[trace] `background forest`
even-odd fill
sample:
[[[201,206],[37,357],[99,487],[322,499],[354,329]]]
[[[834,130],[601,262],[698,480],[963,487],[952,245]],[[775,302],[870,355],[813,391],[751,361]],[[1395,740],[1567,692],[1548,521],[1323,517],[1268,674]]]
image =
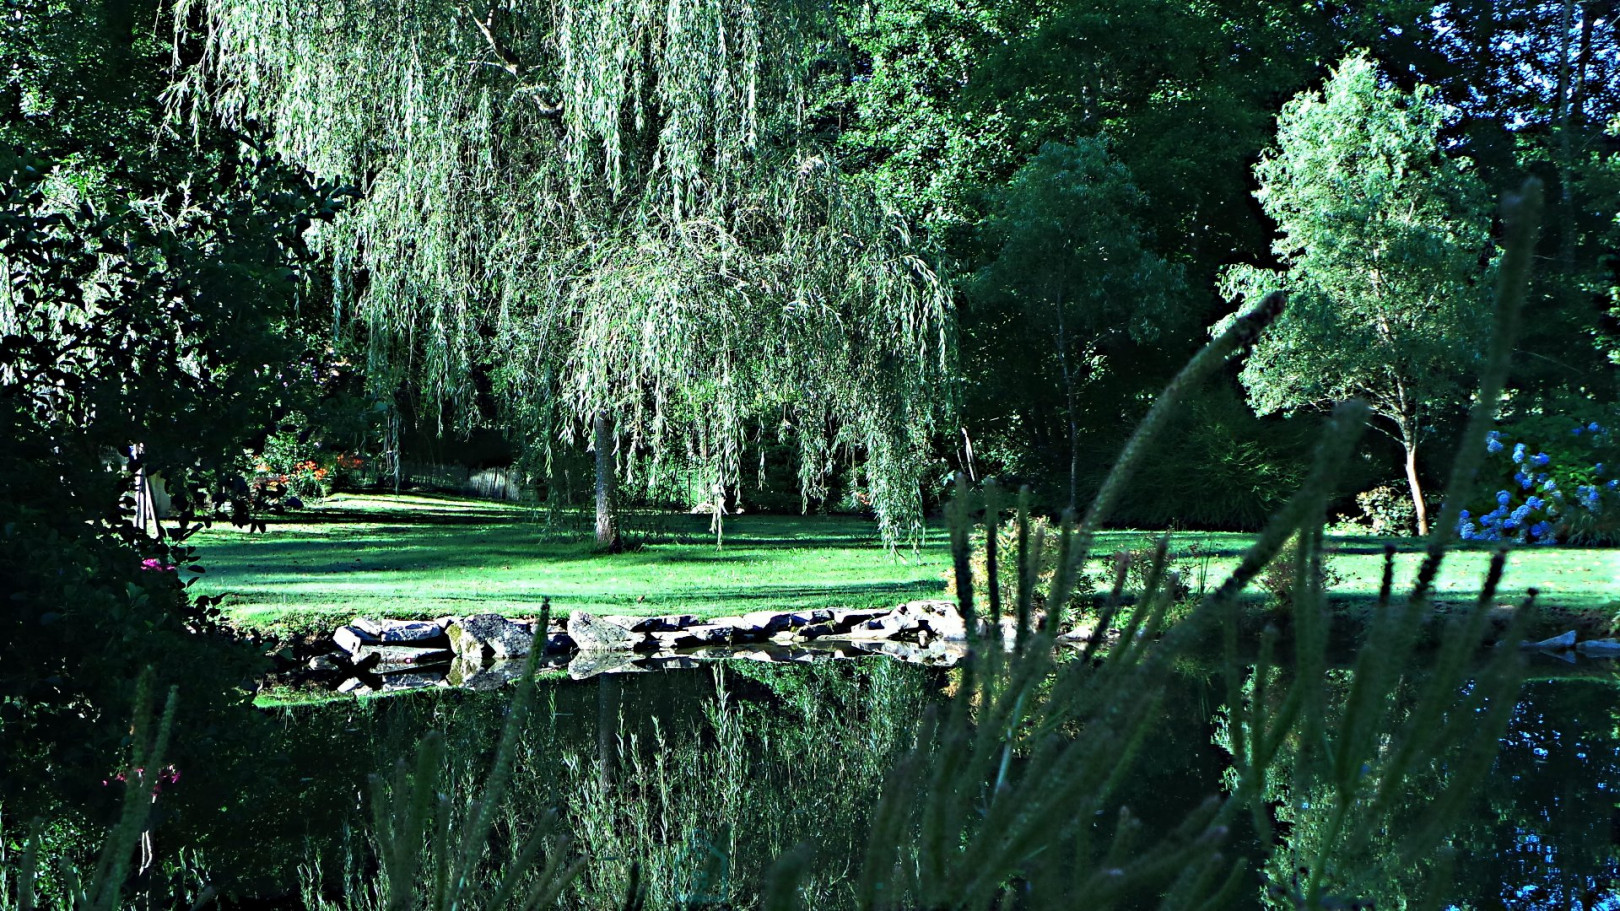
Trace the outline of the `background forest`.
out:
[[[1225,315],[1272,287],[1310,288],[1326,310],[1195,403],[1173,445],[1138,480],[1118,520],[1130,524],[1254,529],[1299,475],[1309,428],[1286,416],[1353,393],[1371,396],[1390,452],[1368,452],[1348,514],[1390,529],[1424,524],[1425,497],[1466,401],[1493,252],[1491,200],[1533,173],[1551,188],[1531,331],[1523,341],[1502,417],[1601,421],[1613,398],[1619,38],[1608,4],[1105,4],[597,5],[330,4],[314,11],[272,0],[192,0],[186,3],[12,3],[8,24],[10,142],[53,207],[123,212],[155,224],[210,205],[185,189],[230,180],[246,193],[288,176],[329,184],[333,203],[283,198],[291,220],[318,218],[303,275],[278,308],[240,300],[305,359],[272,408],[226,421],[277,475],[344,472],[336,455],[363,456],[398,482],[404,461],[508,465],[543,498],[574,500],[591,486],[581,456],[610,454],[626,495],[664,504],[875,509],[890,540],[905,539],[952,470],[1029,482],[1049,510],[1084,502],[1155,391]],[[1406,323],[1385,343],[1326,345],[1397,312]],[[1397,265],[1379,291],[1343,284],[1381,254]],[[1357,60],[1318,109],[1284,105]],[[243,176],[235,163],[242,142],[281,169]],[[1371,112],[1393,119],[1351,138],[1339,125]],[[1351,299],[1373,303],[1335,324],[1322,317]],[[1337,387],[1300,385],[1304,376],[1340,375]]]

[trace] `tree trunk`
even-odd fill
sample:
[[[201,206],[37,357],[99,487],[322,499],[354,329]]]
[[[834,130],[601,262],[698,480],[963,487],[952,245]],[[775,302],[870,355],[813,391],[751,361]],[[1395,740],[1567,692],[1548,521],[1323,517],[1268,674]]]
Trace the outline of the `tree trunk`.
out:
[[[134,522],[146,535],[157,536],[157,517],[151,481],[149,474],[144,464],[144,444],[137,443],[130,446],[129,452],[131,464],[135,467],[134,478],[135,510]]]
[[[1405,453],[1405,469],[1415,512],[1418,534],[1422,536],[1428,535],[1428,524],[1423,494],[1417,470],[1417,451],[1418,445],[1415,439],[1405,438],[1402,442]]]
[[[1078,441],[1078,431],[1073,374],[1068,359],[1066,332],[1062,297],[1060,293],[1056,307],[1057,347],[1064,391],[1068,428],[1068,444],[1070,457],[1068,509],[1072,511],[1077,508],[1078,468],[1079,464]]]
[[[1579,46],[1577,53],[1576,70],[1571,91],[1572,97],[1570,117],[1579,128],[1583,125],[1587,77],[1591,53],[1595,11],[1591,2],[1581,3],[1580,11],[1581,19]]]
[[[616,521],[615,470],[613,451],[613,418],[605,411],[598,410],[593,420],[596,477],[595,482],[595,538],[597,546],[610,552],[618,552],[622,546]]]

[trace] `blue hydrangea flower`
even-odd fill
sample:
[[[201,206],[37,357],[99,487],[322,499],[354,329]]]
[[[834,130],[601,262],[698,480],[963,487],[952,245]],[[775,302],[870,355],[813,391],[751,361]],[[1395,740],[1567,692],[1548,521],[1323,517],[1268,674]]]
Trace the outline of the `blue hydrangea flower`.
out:
[[[1538,510],[1542,508],[1545,503],[1538,497],[1532,496],[1527,499],[1525,505],[1529,507],[1532,510]]]
[[[1505,506],[1510,502],[1511,496],[1509,492],[1505,490],[1502,490],[1497,493],[1496,498],[1497,501],[1500,505]]]
[[[1460,511],[1459,518],[1465,522],[1471,518],[1471,514],[1469,510],[1465,509]]]
[[[1594,473],[1601,475],[1604,471],[1604,463],[1599,462],[1594,467]]]
[[[1523,472],[1516,472],[1513,477],[1515,481],[1519,483],[1522,489],[1530,489],[1533,485],[1533,481],[1531,477]]]
[[[1541,466],[1547,465],[1550,461],[1550,457],[1543,452],[1538,452],[1531,460],[1534,465]]]
[[[1528,504],[1522,504],[1511,513],[1511,519],[1517,523],[1522,523],[1529,515],[1531,508]]]
[[[1543,483],[1542,488],[1543,492],[1556,492],[1558,488],[1555,480],[1549,479]]]
[[[1462,540],[1473,540],[1476,536],[1476,526],[1470,522],[1463,522],[1459,529],[1459,535]]]
[[[1539,538],[1545,535],[1550,527],[1544,522],[1538,522],[1529,529],[1531,535]]]
[[[1573,430],[1573,435],[1579,436],[1583,432],[1584,428],[1580,426],[1576,426]]]
[[[1504,447],[1500,440],[1493,435],[1487,439],[1487,451],[1490,453],[1496,453],[1501,451]]]
[[[1611,479],[1607,482],[1605,486],[1609,489],[1615,489],[1620,486],[1620,480]]]
[[[1519,443],[1515,445],[1512,455],[1512,460],[1516,463],[1522,463],[1526,455],[1526,444]]]
[[[1591,422],[1586,429],[1591,432],[1596,433],[1603,431],[1601,427],[1597,422]]]

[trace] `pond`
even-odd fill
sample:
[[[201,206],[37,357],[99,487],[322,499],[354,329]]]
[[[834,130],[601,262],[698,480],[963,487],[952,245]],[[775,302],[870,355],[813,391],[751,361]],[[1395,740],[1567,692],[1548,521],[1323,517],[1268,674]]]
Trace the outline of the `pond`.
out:
[[[771,862],[803,843],[811,845],[803,883],[806,908],[850,907],[879,794],[929,706],[943,701],[958,672],[873,658],[800,665],[727,660],[689,669],[542,681],[493,846],[498,859],[546,809],[558,809],[586,865],[565,896],[567,907],[618,908],[637,863],[650,907],[753,905]],[[258,799],[219,816],[182,808],[157,830],[170,849],[182,843],[225,893],[290,906],[357,897],[375,870],[367,842],[369,775],[408,757],[426,731],[445,733],[452,792],[468,792],[486,772],[512,693],[438,689],[274,710]],[[1445,903],[1466,908],[1620,908],[1620,710],[1615,677],[1601,661],[1567,665],[1549,658],[1534,663],[1493,766],[1452,839],[1456,861]],[[1204,798],[1219,791],[1230,758],[1213,740],[1226,689],[1214,665],[1183,661],[1133,774],[1113,799],[1139,816],[1149,832],[1166,832]],[[1340,897],[1388,901],[1424,887],[1434,870],[1376,843],[1361,854],[1366,895]],[[1239,890],[1236,907],[1264,906],[1263,871],[1250,871]],[[1312,828],[1302,812],[1280,816],[1283,842]],[[1234,832],[1233,855],[1253,847],[1253,829]]]

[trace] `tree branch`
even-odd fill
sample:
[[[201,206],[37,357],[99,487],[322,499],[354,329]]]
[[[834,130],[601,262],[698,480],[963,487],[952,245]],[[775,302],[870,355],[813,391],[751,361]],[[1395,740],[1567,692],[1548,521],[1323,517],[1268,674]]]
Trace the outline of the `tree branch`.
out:
[[[560,117],[563,110],[561,103],[553,103],[545,100],[549,86],[528,84],[524,77],[528,69],[521,60],[494,32],[494,7],[481,19],[473,14],[469,6],[461,5],[457,9],[473,23],[485,40],[498,62],[498,66],[520,81],[518,92],[530,96],[538,107],[541,115],[545,117]]]

